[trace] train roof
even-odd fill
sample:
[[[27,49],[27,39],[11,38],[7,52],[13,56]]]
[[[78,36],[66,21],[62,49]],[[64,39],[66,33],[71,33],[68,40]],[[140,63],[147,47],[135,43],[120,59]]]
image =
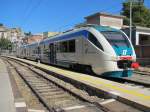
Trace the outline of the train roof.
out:
[[[104,31],[121,31],[119,30],[108,26],[104,26],[94,25],[96,26],[92,26],[92,27],[101,32]]]
[[[46,39],[41,41],[40,44],[45,43],[46,43],[49,42],[47,43],[52,42],[66,39],[73,38],[80,35],[87,35],[88,33],[88,31],[86,30],[82,30],[75,32],[71,32],[60,35],[54,36],[56,37]]]
[[[61,34],[56,35],[53,37],[45,39],[40,42],[40,44],[47,43],[48,43],[61,40],[66,39],[72,38],[75,37],[79,37],[77,36],[82,35],[87,36],[87,35],[89,31],[86,29],[91,28],[93,28],[101,32],[104,31],[116,31],[114,32],[119,31],[121,30],[119,30],[114,28],[108,27],[110,26],[106,26],[92,25],[87,25],[80,27],[76,27],[75,29],[69,30]]]
[[[35,42],[30,44],[24,45],[21,47],[31,46],[35,46],[33,45],[39,44],[48,43],[61,40],[66,39],[77,37],[80,35],[85,35],[83,36],[87,37],[89,30],[88,32],[88,28],[93,28],[101,32],[106,31],[113,31],[117,32],[115,31],[120,31],[120,30],[113,28],[112,28],[108,26],[104,26],[89,24],[85,24],[87,25],[80,25],[75,27],[75,29],[68,30],[62,33],[49,38],[43,40],[39,42]]]
[[[120,30],[113,28],[109,26],[102,26],[94,24],[87,24],[83,25],[85,24],[81,25],[83,24],[75,26],[78,28],[89,27],[90,27],[94,28],[99,31],[120,31]]]

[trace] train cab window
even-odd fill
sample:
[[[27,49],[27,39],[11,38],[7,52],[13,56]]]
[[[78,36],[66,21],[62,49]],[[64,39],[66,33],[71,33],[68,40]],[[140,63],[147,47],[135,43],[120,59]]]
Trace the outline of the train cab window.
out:
[[[75,52],[75,40],[69,40],[68,43],[69,44],[68,47],[69,47],[69,51],[67,52]]]
[[[88,38],[88,40],[94,44],[95,46],[104,51],[103,47],[102,46],[95,36],[93,34],[89,33]]]
[[[117,46],[115,47],[122,46],[129,46],[130,45],[127,39],[124,34],[120,32],[110,31],[105,31],[101,32],[104,36],[109,42],[112,46]]]

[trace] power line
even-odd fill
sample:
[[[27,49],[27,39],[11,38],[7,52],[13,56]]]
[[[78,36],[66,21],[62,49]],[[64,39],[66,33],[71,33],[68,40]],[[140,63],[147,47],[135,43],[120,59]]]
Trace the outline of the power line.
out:
[[[24,23],[30,10],[31,10],[31,7],[33,0],[30,0],[30,2],[27,2],[26,6],[23,12],[25,16],[22,17],[22,20],[21,25],[22,27]]]
[[[32,15],[31,15],[37,8],[38,10],[38,8],[43,0],[40,0],[37,2],[36,3],[33,7],[32,6],[26,15],[25,20],[23,26],[27,25],[29,21],[29,19],[30,19]]]

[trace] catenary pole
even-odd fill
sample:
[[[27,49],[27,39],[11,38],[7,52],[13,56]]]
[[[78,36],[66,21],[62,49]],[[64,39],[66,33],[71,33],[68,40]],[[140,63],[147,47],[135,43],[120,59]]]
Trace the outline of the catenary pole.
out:
[[[130,39],[132,43],[132,3],[133,5],[132,1],[133,0],[130,0]]]

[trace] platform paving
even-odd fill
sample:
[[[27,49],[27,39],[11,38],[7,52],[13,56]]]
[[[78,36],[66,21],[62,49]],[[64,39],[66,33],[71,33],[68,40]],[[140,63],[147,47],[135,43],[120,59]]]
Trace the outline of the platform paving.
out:
[[[7,68],[3,61],[0,59],[0,112],[15,112],[14,99],[12,90],[10,81],[9,76],[7,70]]]

